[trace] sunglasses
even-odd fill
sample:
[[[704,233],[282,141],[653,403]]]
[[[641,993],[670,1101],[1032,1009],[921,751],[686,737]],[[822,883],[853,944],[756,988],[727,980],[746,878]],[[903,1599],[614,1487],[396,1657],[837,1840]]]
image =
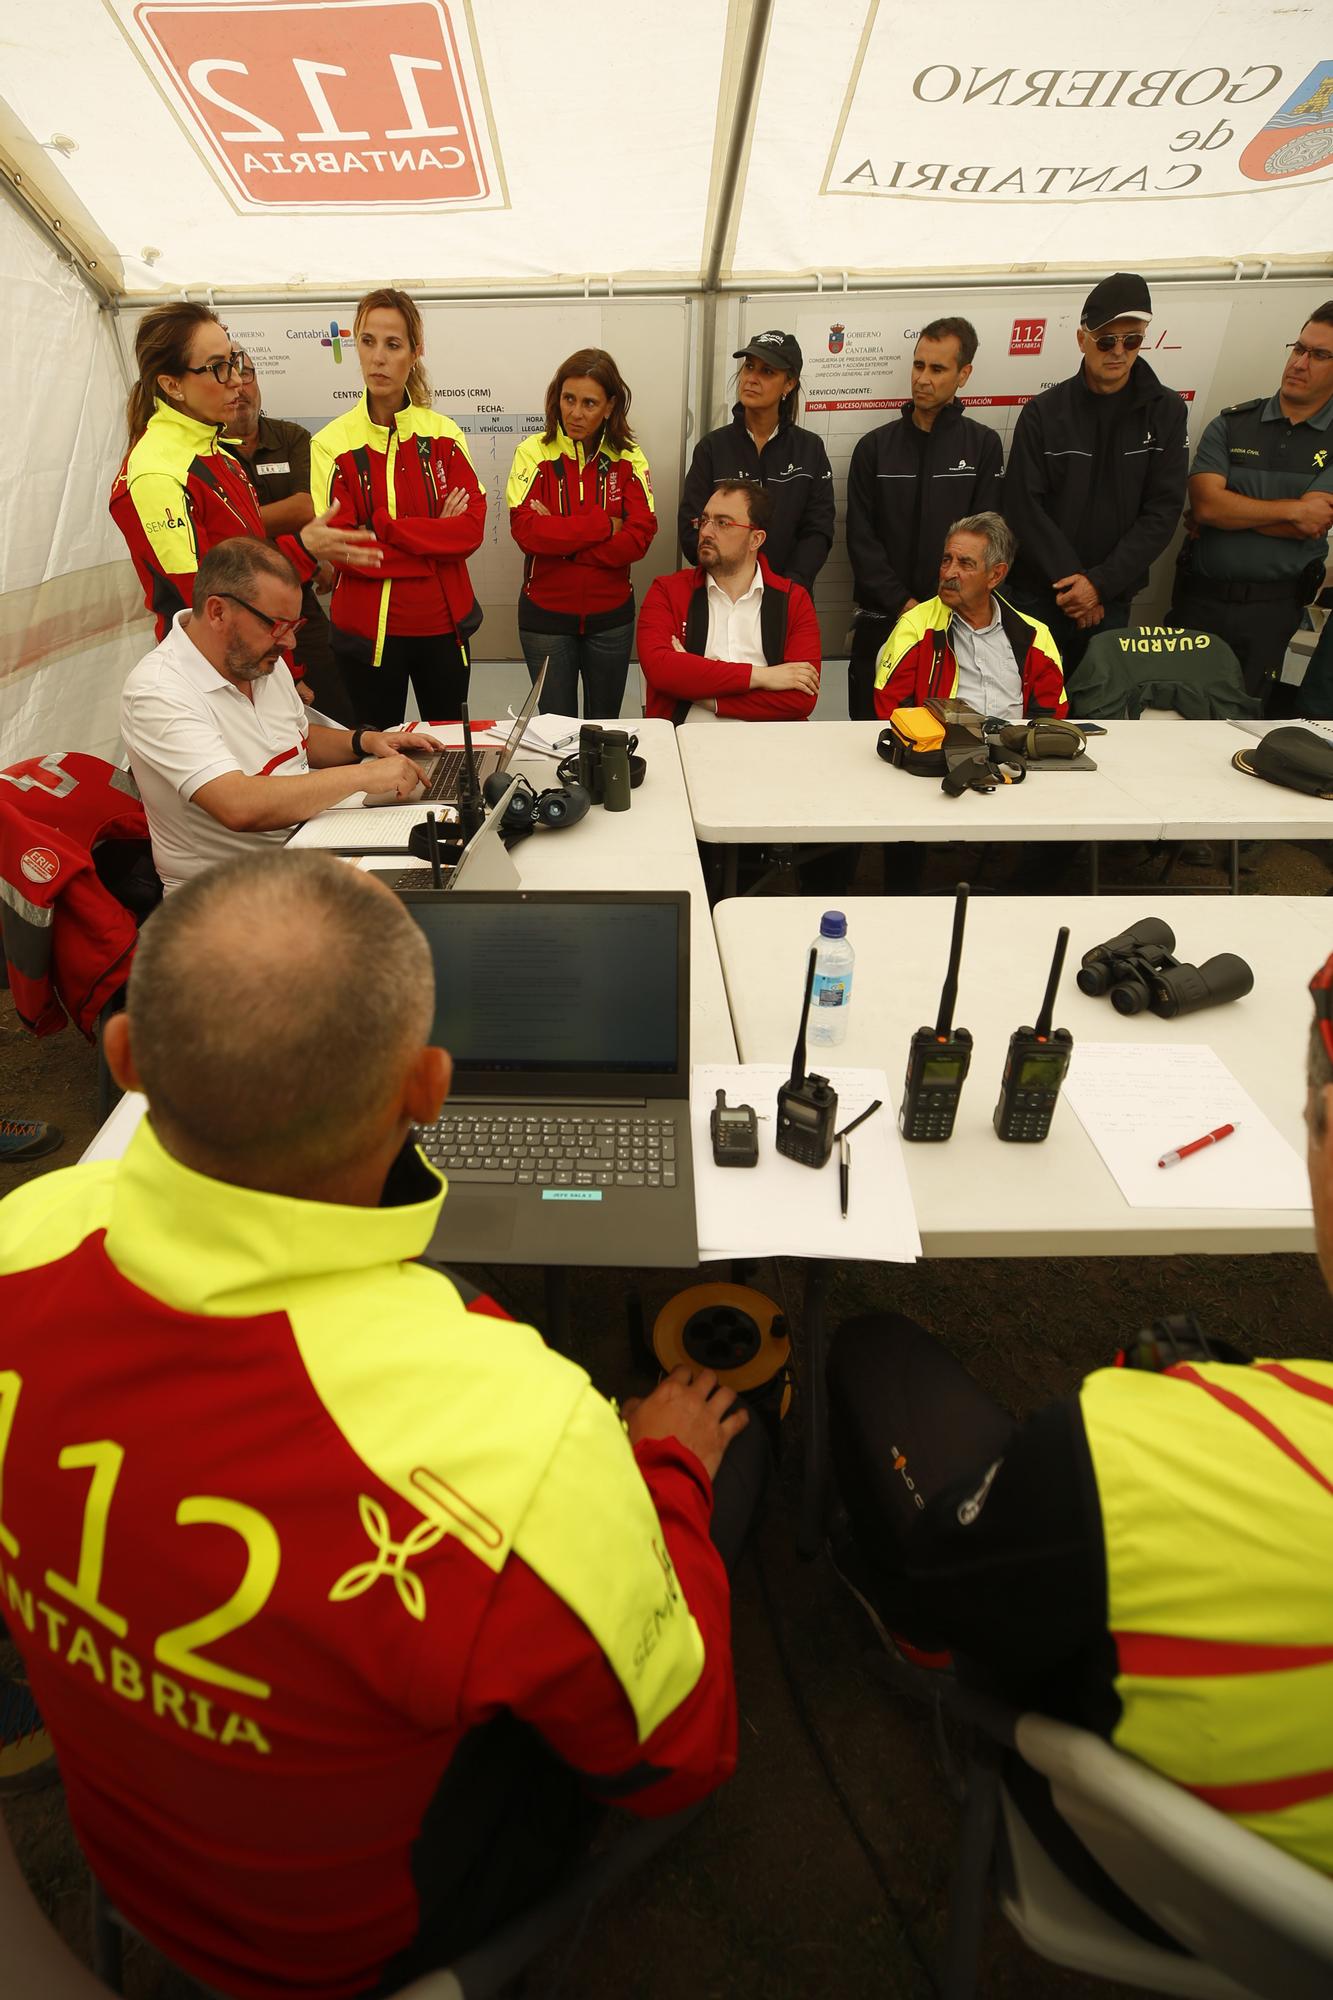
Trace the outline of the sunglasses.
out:
[[[1108,354],[1112,352],[1118,347],[1123,347],[1126,353],[1134,353],[1143,345],[1145,336],[1141,333],[1132,333],[1127,335],[1101,334],[1093,336],[1094,345],[1100,352]]]
[[[249,382],[255,380],[255,368],[248,354],[241,350],[233,350],[230,355],[196,367],[187,367],[182,372],[194,374],[209,374],[221,387],[234,372],[243,381]]]
[[[214,594],[243,608],[267,628],[271,639],[276,642],[294,639],[307,622],[304,616],[293,619],[275,618],[229,592],[218,592]]]

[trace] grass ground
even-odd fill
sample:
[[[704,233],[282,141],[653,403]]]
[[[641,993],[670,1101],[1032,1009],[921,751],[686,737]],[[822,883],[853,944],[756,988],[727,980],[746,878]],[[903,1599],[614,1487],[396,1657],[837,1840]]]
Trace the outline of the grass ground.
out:
[[[868,1627],[823,1558],[807,1564],[796,1555],[793,1523],[799,1472],[799,1409],[788,1419],[782,1464],[734,1589],[734,1635],[741,1718],[739,1775],[653,1871],[594,1914],[581,1937],[553,1952],[532,1976],[532,1992],[635,2000],[770,2000],[911,2000],[928,1995],[944,1934],[955,1815],[939,1773],[923,1715],[872,1677]],[[832,1318],[891,1306],[930,1325],[1000,1402],[1020,1416],[1069,1391],[1129,1334],[1166,1310],[1193,1310],[1208,1326],[1254,1351],[1333,1357],[1333,1311],[1312,1256],[926,1262],[913,1267],[840,1266],[830,1285]],[[74,1033],[38,1044],[21,1031],[7,995],[0,1002],[0,1112],[50,1116],[68,1133],[65,1149],[29,1173],[71,1164],[96,1127],[95,1058]],[[34,1892],[75,1948],[86,1949],[86,1877],[58,1790],[6,1802],[5,1816]],[[646,1385],[627,1344],[622,1273],[576,1272],[569,1288],[573,1352],[608,1391]],[[1036,1961],[997,1916],[985,1936],[980,1991],[986,2000],[1115,1995],[1117,1988]],[[1323,850],[1276,845],[1263,850],[1244,892],[1322,895],[1331,882]],[[1001,889],[1015,858],[994,850],[980,862],[953,849],[929,855],[924,886],[943,889],[963,875]],[[483,1274],[516,1313],[541,1323],[542,1287],[536,1271]],[[169,1973],[151,1952],[131,1952],[125,1989],[140,2000],[175,2000]],[[775,1297],[800,1295],[798,1270],[760,1266],[752,1281]],[[649,1318],[680,1285],[673,1273],[639,1274]],[[1220,887],[1218,872],[1179,868],[1177,886]],[[1084,869],[1072,853],[1059,892],[1086,894]],[[855,888],[873,894],[878,856],[865,855]],[[0,1170],[0,1194],[19,1182],[24,1169]],[[1121,866],[1146,883],[1150,868],[1121,857]],[[1107,858],[1105,879],[1125,879]]]

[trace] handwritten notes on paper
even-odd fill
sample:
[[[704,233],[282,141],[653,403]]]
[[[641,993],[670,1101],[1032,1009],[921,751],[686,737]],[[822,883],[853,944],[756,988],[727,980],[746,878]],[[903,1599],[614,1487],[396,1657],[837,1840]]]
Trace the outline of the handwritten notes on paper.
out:
[[[1063,1092],[1131,1207],[1302,1211],[1310,1206],[1305,1164],[1214,1051],[1203,1044],[1083,1043],[1076,1046]],[[1238,1128],[1233,1135],[1166,1169],[1158,1168],[1158,1158],[1229,1122]]]

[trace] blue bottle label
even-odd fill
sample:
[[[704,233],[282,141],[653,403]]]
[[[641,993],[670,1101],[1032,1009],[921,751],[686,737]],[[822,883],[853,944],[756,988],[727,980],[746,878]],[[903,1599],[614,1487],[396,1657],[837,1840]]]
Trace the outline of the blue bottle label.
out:
[[[836,1007],[848,1004],[850,997],[851,973],[834,975],[817,973],[813,982],[812,1004],[817,1007]]]

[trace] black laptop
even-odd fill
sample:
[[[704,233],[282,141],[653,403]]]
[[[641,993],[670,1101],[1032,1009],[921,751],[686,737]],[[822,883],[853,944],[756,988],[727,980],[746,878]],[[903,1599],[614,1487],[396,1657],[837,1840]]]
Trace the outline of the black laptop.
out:
[[[518,713],[514,718],[507,740],[501,749],[474,752],[466,704],[461,712],[466,740],[464,747],[454,750],[409,752],[420,766],[424,798],[413,797],[412,804],[456,806],[469,784],[478,795],[485,780],[496,772],[506,772],[519,748],[532,715],[536,712],[544,683],[548,663],[544,660]],[[368,797],[367,806],[370,810],[397,803],[391,793]]]
[[[430,1253],[457,1262],[692,1267],[698,1262],[689,1108],[689,892],[486,891],[454,896],[408,889],[401,901],[428,938],[437,976],[433,1040],[450,1051],[454,1066],[452,1092],[437,1123],[418,1132],[421,1146],[450,1184]]]

